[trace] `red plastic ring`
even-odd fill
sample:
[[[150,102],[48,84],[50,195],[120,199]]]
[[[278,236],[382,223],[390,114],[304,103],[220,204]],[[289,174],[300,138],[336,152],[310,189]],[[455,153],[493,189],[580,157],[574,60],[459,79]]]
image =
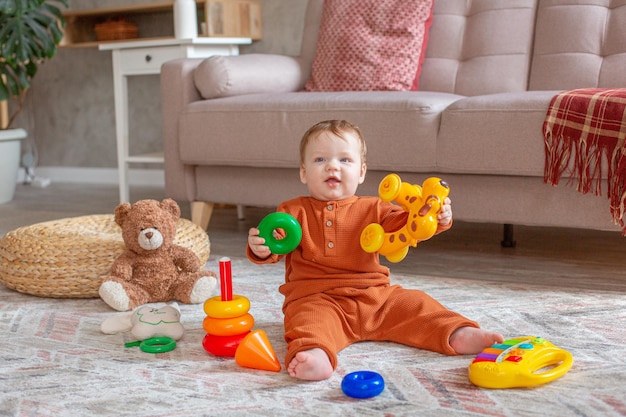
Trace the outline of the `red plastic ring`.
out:
[[[246,333],[229,336],[219,336],[211,334],[206,334],[202,342],[203,348],[209,353],[216,356],[234,357],[237,349],[241,341],[251,332],[246,332]]]

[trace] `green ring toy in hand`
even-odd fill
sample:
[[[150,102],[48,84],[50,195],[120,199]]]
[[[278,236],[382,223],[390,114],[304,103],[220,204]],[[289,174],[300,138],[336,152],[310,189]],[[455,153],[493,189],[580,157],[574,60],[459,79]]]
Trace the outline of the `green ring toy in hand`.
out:
[[[288,213],[278,212],[274,212],[264,217],[258,225],[259,232],[259,236],[265,239],[265,243],[273,254],[286,254],[294,250],[299,244],[302,238],[302,230],[300,225],[296,219]],[[287,235],[282,238],[275,238],[273,232],[277,229],[283,229]]]

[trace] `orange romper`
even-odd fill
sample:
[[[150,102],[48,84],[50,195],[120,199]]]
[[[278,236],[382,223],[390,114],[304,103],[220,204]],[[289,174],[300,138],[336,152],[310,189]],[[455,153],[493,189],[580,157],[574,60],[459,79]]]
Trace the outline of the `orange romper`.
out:
[[[297,219],[302,227],[303,235],[300,245],[288,255],[272,255],[266,259],[257,258],[247,246],[247,257],[256,264],[275,263],[285,257],[285,282],[279,289],[285,298],[283,304],[285,339],[288,344],[286,359],[287,366],[298,351],[320,348],[326,352],[334,369],[337,365],[337,353],[350,344],[360,341],[390,341],[451,355],[457,354],[448,343],[453,330],[466,326],[478,327],[477,323],[447,309],[424,292],[390,284],[388,268],[380,264],[378,253],[366,253],[360,246],[360,233],[369,223],[379,223],[387,231],[396,231],[406,224],[408,214],[395,204],[383,202],[377,197],[353,197],[338,201],[322,201],[309,197],[299,197],[280,204],[276,211],[289,213]],[[449,229],[449,225],[439,228],[438,232]]]

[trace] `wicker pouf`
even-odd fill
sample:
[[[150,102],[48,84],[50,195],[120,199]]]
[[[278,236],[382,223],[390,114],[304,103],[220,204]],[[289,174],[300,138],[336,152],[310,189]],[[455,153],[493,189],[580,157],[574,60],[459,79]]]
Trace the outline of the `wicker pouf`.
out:
[[[62,298],[97,298],[102,277],[108,274],[114,260],[121,254],[125,247],[121,234],[121,228],[115,223],[113,214],[77,217],[45,222],[19,228],[8,233],[0,239],[0,282],[9,288],[24,293],[43,297]],[[179,219],[175,243],[194,251],[203,264],[209,259],[210,245],[206,232],[189,220]]]

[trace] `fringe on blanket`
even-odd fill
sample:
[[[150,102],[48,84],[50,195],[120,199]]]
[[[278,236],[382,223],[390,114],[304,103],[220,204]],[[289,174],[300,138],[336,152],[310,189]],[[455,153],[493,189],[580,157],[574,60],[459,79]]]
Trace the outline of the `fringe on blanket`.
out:
[[[552,99],[543,127],[546,154],[544,177],[545,182],[556,186],[565,174],[569,179],[568,183],[576,182],[577,190],[585,194],[591,192],[597,195],[602,195],[602,182],[603,166],[606,166],[607,178],[607,193],[610,204],[610,209],[614,222],[622,227],[622,235],[626,236],[626,226],[624,220],[626,208],[626,89],[580,89],[561,93]]]

